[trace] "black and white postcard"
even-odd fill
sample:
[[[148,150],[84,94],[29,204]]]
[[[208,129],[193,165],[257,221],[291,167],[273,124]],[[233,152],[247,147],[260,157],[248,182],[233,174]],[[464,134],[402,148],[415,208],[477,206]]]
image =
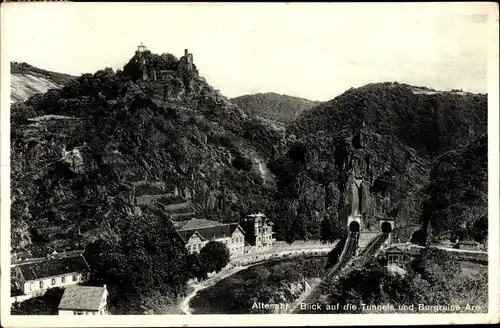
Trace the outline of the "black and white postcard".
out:
[[[1,324],[6,327],[216,326],[490,323],[499,321],[499,198],[498,3],[121,3],[7,2],[1,5]]]

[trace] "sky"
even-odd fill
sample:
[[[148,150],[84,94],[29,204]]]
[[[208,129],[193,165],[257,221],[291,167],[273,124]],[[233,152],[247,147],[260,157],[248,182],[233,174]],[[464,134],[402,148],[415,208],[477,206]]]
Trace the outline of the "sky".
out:
[[[186,47],[193,55],[196,66],[209,83],[228,97],[261,92],[274,92],[322,101],[331,99],[350,88],[374,82],[395,81],[442,90],[459,89],[474,92],[487,92],[487,69],[489,40],[488,19],[499,19],[491,15],[495,10],[492,4],[456,3],[419,4],[403,3],[396,4],[260,3],[79,3],[17,3],[2,4],[2,49],[6,50],[11,61],[25,62],[44,69],[77,75],[96,71],[105,67],[120,68],[130,59],[141,42],[155,53],[171,52],[179,58]]]

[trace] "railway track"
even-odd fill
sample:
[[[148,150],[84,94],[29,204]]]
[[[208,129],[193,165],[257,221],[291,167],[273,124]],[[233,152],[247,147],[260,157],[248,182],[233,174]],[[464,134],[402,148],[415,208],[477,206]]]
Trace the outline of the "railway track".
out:
[[[375,255],[375,254],[380,248],[387,239],[389,234],[385,233],[380,233],[382,234],[377,235],[367,246],[362,253],[361,256],[369,257]]]
[[[343,250],[340,256],[338,261],[327,273],[321,283],[314,288],[311,292],[301,303],[310,303],[317,302],[321,294],[326,281],[340,272],[347,264],[356,252],[359,235],[359,233],[349,232],[348,237]],[[298,305],[293,309],[292,309],[291,313],[301,313],[300,308]]]
[[[355,255],[358,243],[359,234],[357,233],[349,232],[349,234],[343,250],[336,265],[328,271],[324,278],[301,303],[315,303],[319,300],[323,290],[326,287],[330,284],[332,278],[339,274],[346,266]],[[381,247],[388,237],[387,233],[381,233],[371,241],[360,255],[366,259],[374,255]],[[307,310],[301,312],[300,304],[297,304],[295,308],[290,313],[306,313]]]

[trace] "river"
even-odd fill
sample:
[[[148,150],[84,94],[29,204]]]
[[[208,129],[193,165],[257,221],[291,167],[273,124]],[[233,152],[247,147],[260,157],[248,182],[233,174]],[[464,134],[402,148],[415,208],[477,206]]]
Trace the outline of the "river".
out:
[[[225,277],[211,286],[205,288],[201,287],[191,293],[185,300],[183,306],[189,309],[189,313],[196,314],[237,314],[266,313],[266,311],[258,309],[252,309],[253,304],[261,302],[268,303],[272,300],[276,304],[281,302],[286,303],[292,303],[302,292],[304,281],[310,281],[318,280],[324,273],[326,258],[300,258],[296,259],[284,260],[252,266]]]

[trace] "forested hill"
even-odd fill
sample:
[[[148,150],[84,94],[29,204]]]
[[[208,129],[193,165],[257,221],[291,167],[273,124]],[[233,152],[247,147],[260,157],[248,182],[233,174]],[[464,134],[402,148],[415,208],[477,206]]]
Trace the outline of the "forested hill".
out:
[[[137,59],[135,55],[122,71],[103,70],[71,80],[64,88],[51,90],[13,107],[11,135],[12,145],[12,245],[14,249],[28,249],[42,253],[47,250],[82,246],[105,232],[115,233],[117,219],[140,212],[159,216],[162,220],[191,215],[225,221],[234,221],[253,211],[267,211],[274,188],[273,178],[265,163],[281,151],[283,137],[273,129],[246,115],[224,97],[215,91],[195,72],[186,80],[175,74],[163,85],[171,89],[168,99],[157,93],[158,83],[146,82],[134,78],[131,72]]]
[[[231,101],[237,105],[249,115],[255,115],[279,124],[282,125],[286,125],[295,119],[299,114],[320,104],[318,101],[313,101],[297,97],[270,92],[268,93],[259,93],[232,98]]]
[[[61,87],[76,77],[69,75],[50,71],[34,67],[26,63],[10,62],[11,78],[11,103],[15,102],[24,101],[36,93],[44,93],[50,89]]]
[[[42,256],[55,250],[90,248],[87,253],[90,262],[111,289],[111,306],[132,313],[140,313],[149,306],[143,302],[162,299],[167,306],[183,293],[186,281],[191,277],[191,266],[184,247],[176,244],[171,238],[173,230],[172,221],[195,217],[233,222],[242,219],[246,214],[257,211],[268,212],[275,189],[274,178],[265,164],[280,154],[285,142],[281,133],[246,114],[207,84],[194,65],[187,65],[185,57],[178,59],[170,54],[157,55],[149,52],[135,54],[122,70],[116,72],[108,68],[73,79],[62,88],[34,95],[25,102],[13,105],[11,120],[11,233],[12,251],[25,251],[34,256]],[[152,75],[145,81],[141,77],[146,70]],[[130,286],[124,291],[120,286]]]
[[[306,112],[295,121],[289,132],[299,136],[320,131],[349,131],[370,130],[381,135],[388,135],[393,136],[406,145],[422,153],[436,155],[455,148],[466,145],[487,131],[486,121],[487,113],[487,96],[483,94],[475,94],[458,91],[436,91],[431,89],[411,86],[406,84],[392,83],[372,83],[356,89],[352,88],[334,99]]]
[[[438,158],[433,166],[431,173],[431,182],[428,189],[428,198],[425,203],[422,218],[430,239],[436,239],[440,237],[464,240],[473,240],[484,243],[488,234],[488,143],[487,132],[481,137],[465,147],[447,152]]]
[[[150,311],[163,315],[185,291],[186,283],[200,266],[196,259],[188,256],[185,248],[174,241],[172,221],[183,220],[192,216],[227,222],[240,221],[246,214],[258,211],[266,213],[275,223],[278,238],[290,241],[301,239],[335,239],[343,236],[349,211],[357,210],[363,217],[363,230],[378,230],[378,218],[393,217],[396,221],[396,237],[405,241],[428,221],[437,234],[474,221],[471,215],[485,216],[485,195],[476,193],[484,186],[485,140],[465,148],[486,132],[487,96],[456,92],[441,92],[394,83],[373,84],[349,90],[339,97],[305,111],[287,126],[286,134],[250,111],[243,110],[210,86],[187,54],[179,59],[172,55],[138,51],[121,70],[104,69],[69,80],[63,87],[32,96],[24,102],[13,104],[11,112],[11,244],[13,251],[25,251],[34,256],[44,256],[49,252],[86,248],[86,257],[110,289],[110,306],[130,314]],[[467,208],[459,207],[448,195],[460,196]],[[477,163],[458,159],[455,148]],[[453,172],[460,172],[464,179],[452,180]],[[450,195],[438,187],[442,184],[449,187]],[[422,211],[424,199],[433,205]],[[475,170],[483,172],[474,180]],[[471,188],[461,188],[470,181]]]
[[[278,191],[275,215],[282,218],[276,221],[279,235],[298,239],[319,234],[326,236],[339,236],[336,232],[345,227],[347,209],[355,208],[363,215],[364,229],[376,229],[378,218],[390,217],[395,218],[400,241],[408,241],[413,233],[422,226],[422,205],[427,196],[433,161],[441,154],[469,144],[484,134],[487,129],[487,96],[460,92],[443,92],[396,83],[377,83],[349,90],[334,99],[305,112],[288,127],[288,151],[278,160],[274,162],[273,169],[278,176]],[[473,167],[462,167],[471,174],[475,174]],[[461,217],[452,218],[447,217],[462,223]]]

